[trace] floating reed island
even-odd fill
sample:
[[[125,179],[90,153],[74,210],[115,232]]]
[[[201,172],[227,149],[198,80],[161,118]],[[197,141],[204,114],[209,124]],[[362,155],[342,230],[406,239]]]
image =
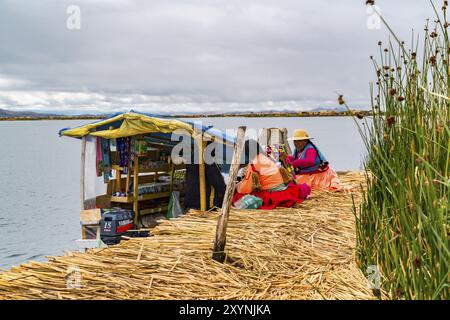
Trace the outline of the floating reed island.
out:
[[[356,186],[354,193],[340,193],[324,191],[314,191],[311,197],[296,208],[285,208],[268,211],[258,210],[231,210],[228,224],[226,254],[226,263],[219,263],[211,258],[215,231],[219,213],[212,212],[191,211],[180,218],[161,221],[159,225],[151,230],[152,236],[144,238],[133,238],[111,247],[91,250],[85,253],[71,252],[59,257],[48,257],[49,262],[29,262],[0,274],[0,299],[375,299],[365,276],[355,263],[355,217],[352,206],[361,202],[364,177],[359,171],[341,174],[342,181]]]

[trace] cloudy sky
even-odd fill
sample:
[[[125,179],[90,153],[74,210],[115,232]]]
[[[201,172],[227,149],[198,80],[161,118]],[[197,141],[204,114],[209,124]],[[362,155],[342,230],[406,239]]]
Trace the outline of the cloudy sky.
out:
[[[351,106],[363,108],[369,105],[369,84],[375,77],[369,57],[378,53],[377,41],[388,39],[388,30],[383,26],[377,29],[376,17],[365,5],[363,0],[229,0],[223,1],[211,0],[0,0],[0,108],[15,110],[34,110],[56,112],[81,113],[122,111],[132,109],[154,113],[175,112],[219,112],[273,110],[306,110],[319,107],[335,108],[337,93],[343,93]],[[433,18],[433,12],[428,0],[377,0],[376,4],[385,18],[402,39],[410,40],[412,29],[422,31],[426,18]],[[77,16],[66,12],[71,4],[80,7],[80,29],[71,29],[66,25],[77,27]],[[442,1],[435,0],[440,7]]]

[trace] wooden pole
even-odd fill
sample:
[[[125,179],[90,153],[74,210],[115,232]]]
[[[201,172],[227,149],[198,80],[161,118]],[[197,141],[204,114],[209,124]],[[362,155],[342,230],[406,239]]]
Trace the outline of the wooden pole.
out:
[[[214,241],[213,253],[212,258],[217,261],[221,262],[225,262],[225,255],[224,251],[226,243],[226,235],[229,213],[230,208],[235,188],[237,174],[240,166],[240,160],[244,142],[246,128],[247,127],[243,126],[238,128],[236,143],[234,147],[234,151],[231,165],[230,169],[229,180],[226,189],[222,206],[222,211],[217,224],[215,242]]]
[[[207,143],[203,141],[203,136],[201,132],[198,132],[195,138],[197,142],[198,149],[199,163],[199,179],[200,205],[200,209],[201,211],[205,211],[207,206],[206,191],[205,167],[204,159],[204,155],[205,143]]]
[[[138,154],[134,154],[134,160],[133,181],[133,199],[134,197],[133,206],[133,210],[135,215],[134,218],[135,227],[138,228],[139,216],[139,199],[138,201],[139,195],[139,188],[138,190],[139,182],[139,159]],[[134,150],[130,151],[134,153]]]
[[[82,137],[81,151],[81,155],[80,176],[80,192],[81,210],[85,210],[85,169],[86,149],[86,137]]]

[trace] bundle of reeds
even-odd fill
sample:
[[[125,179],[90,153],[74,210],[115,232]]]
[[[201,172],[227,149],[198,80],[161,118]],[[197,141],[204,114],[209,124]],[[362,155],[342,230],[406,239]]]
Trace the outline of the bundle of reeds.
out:
[[[227,236],[227,261],[223,264],[212,260],[212,249],[218,213],[193,211],[177,219],[165,220],[151,231],[152,237],[134,238],[112,247],[92,250],[86,253],[69,253],[61,257],[49,257],[48,263],[30,262],[0,274],[0,299],[323,299],[369,299],[374,298],[367,285],[367,281],[356,265],[354,251],[355,240],[354,217],[352,210],[353,197],[357,204],[361,195],[325,192],[315,192],[310,199],[305,201],[299,208],[276,209],[271,211],[253,210],[231,210]],[[344,180],[358,184],[364,179],[361,174],[343,176]]]
[[[432,3],[437,18],[433,25],[426,24],[422,47],[418,38],[413,37],[410,49],[392,33],[395,39],[384,47],[380,41],[380,60],[373,59],[377,74],[376,95],[372,94],[373,122],[368,124],[362,132],[369,152],[365,168],[371,172],[372,179],[367,178],[367,191],[357,223],[358,257],[363,271],[370,265],[377,265],[382,275],[382,284],[392,299],[450,299],[450,203],[450,129],[450,45],[448,36],[447,1],[444,1],[441,14]]]

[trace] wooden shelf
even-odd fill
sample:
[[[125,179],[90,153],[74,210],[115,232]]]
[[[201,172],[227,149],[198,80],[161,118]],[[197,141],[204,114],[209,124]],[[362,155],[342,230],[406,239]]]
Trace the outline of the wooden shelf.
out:
[[[135,156],[137,156],[139,158],[143,158],[151,156],[153,156],[155,155],[149,152],[145,152],[147,153],[143,153],[135,154]]]
[[[161,206],[139,210],[139,202],[150,200],[170,197],[172,193],[174,177],[173,172],[180,170],[186,170],[186,164],[180,164],[176,165],[172,163],[166,163],[160,164],[156,167],[146,168],[140,168],[141,159],[154,154],[145,153],[136,155],[134,164],[128,168],[121,167],[119,164],[112,165],[112,169],[116,170],[116,180],[118,181],[117,186],[113,184],[113,188],[112,192],[118,192],[124,189],[123,188],[122,175],[124,174],[124,170],[128,169],[125,185],[126,189],[133,182],[133,194],[126,196],[110,196],[110,202],[115,203],[132,204],[135,215],[135,223],[137,223],[140,216],[147,215],[168,210],[168,205],[158,204]],[[139,175],[143,173],[154,173],[155,177],[154,181],[160,174],[165,176],[170,175],[171,190],[161,192],[138,195],[139,177],[146,177],[151,175]]]
[[[153,193],[146,194],[140,195],[138,196],[137,201],[143,201],[161,198],[168,197],[171,195],[172,191],[165,191],[167,192]],[[124,203],[133,203],[136,197],[132,196],[125,197],[115,196],[111,196],[110,200],[111,202]]]
[[[167,211],[168,209],[168,205],[165,206],[153,208],[145,209],[140,210],[140,215],[142,216],[147,215],[164,211]]]
[[[155,193],[146,194],[138,196],[138,199],[136,200],[141,201],[150,200],[159,198],[168,197],[170,196],[172,192],[170,191],[165,191],[167,192]]]
[[[134,197],[132,196],[111,196],[110,199],[111,202],[122,203],[130,203],[134,202]]]
[[[161,172],[170,172],[172,169],[172,164],[166,164],[164,165],[159,167],[153,168],[151,168],[139,169],[139,173]],[[185,169],[185,165],[181,164],[182,165],[177,165],[173,166],[173,169],[176,170],[180,170]]]

